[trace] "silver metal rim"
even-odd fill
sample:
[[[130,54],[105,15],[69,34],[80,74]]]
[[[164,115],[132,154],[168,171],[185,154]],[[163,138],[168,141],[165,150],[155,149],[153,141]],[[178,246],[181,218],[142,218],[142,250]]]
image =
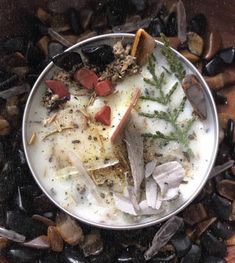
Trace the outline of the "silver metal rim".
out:
[[[159,219],[144,223],[140,223],[133,225],[120,226],[116,225],[107,225],[100,223],[96,223],[85,219],[75,215],[68,211],[57,203],[41,184],[39,180],[35,174],[33,168],[30,163],[27,148],[26,131],[26,127],[27,117],[30,106],[31,100],[34,94],[38,87],[38,85],[53,65],[53,62],[49,63],[48,65],[42,72],[35,83],[31,91],[26,104],[23,118],[22,129],[23,145],[26,157],[27,162],[29,166],[31,172],[35,180],[39,186],[50,200],[60,209],[74,218],[84,223],[94,226],[107,229],[118,230],[129,230],[138,229],[154,225],[161,222],[166,220],[172,216],[177,214],[188,206],[195,198],[199,194],[206,182],[209,176],[211,169],[213,168],[218,149],[219,139],[219,126],[217,113],[216,106],[209,88],[207,84],[202,76],[195,66],[185,58],[177,51],[173,49],[173,50],[189,69],[196,73],[197,76],[203,85],[205,89],[206,95],[208,96],[211,109],[214,116],[215,134],[215,142],[214,149],[208,170],[203,179],[199,187],[189,199],[180,207],[171,213]],[[67,49],[66,51],[70,51],[78,48],[89,43],[97,40],[101,40],[107,38],[113,38],[120,37],[132,39],[134,38],[134,34],[122,33],[114,33],[112,34],[107,34],[93,37],[86,40],[82,41]],[[160,41],[156,41],[159,45],[163,45]]]

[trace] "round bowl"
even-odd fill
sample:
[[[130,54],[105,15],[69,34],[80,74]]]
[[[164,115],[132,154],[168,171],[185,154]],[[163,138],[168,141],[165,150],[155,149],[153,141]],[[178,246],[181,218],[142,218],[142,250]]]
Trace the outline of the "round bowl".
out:
[[[29,146],[27,142],[32,134],[31,125],[31,121],[35,120],[35,116],[40,116],[40,101],[44,90],[39,88],[43,81],[51,77],[56,67],[53,63],[50,63],[41,74],[34,85],[28,99],[25,109],[23,121],[23,144],[28,164],[35,179],[38,184],[51,201],[66,213],[83,222],[99,227],[110,229],[136,229],[146,227],[161,222],[178,213],[189,205],[192,201],[199,193],[205,184],[213,167],[217,152],[218,144],[218,137],[219,133],[217,113],[215,104],[209,88],[201,75],[195,67],[177,51],[173,50],[176,55],[183,63],[187,69],[196,75],[202,86],[206,100],[207,108],[207,118],[204,122],[205,128],[210,140],[210,149],[207,149],[209,154],[206,164],[200,176],[193,177],[187,187],[183,186],[182,193],[179,198],[171,202],[168,208],[164,212],[152,219],[144,222],[124,225],[110,225],[102,223],[97,223],[77,215],[62,206],[56,201],[51,192],[47,190],[39,175],[38,166],[39,164],[34,162],[32,147]],[[132,43],[134,36],[133,34],[118,33],[120,34],[108,34],[90,38],[77,44],[66,50],[69,51],[73,50],[79,52],[82,47],[93,45],[104,44],[114,45],[119,39],[127,43]],[[157,41],[158,47],[162,47],[162,43]]]

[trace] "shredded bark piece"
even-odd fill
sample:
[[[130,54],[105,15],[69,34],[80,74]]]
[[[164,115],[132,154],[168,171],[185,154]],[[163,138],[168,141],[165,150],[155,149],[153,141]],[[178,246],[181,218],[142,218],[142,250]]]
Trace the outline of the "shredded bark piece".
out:
[[[28,145],[31,145],[35,143],[36,139],[36,133],[34,132],[31,137],[28,143]]]
[[[121,42],[122,41],[118,41],[113,47],[113,51],[115,56],[115,60],[107,66],[105,70],[101,73],[100,79],[102,80],[107,79],[111,81],[113,83],[115,83],[122,79],[127,75],[132,75],[138,73],[140,68],[139,67],[136,63],[136,58],[130,55],[130,51],[131,47],[132,46],[128,45],[124,48]]]

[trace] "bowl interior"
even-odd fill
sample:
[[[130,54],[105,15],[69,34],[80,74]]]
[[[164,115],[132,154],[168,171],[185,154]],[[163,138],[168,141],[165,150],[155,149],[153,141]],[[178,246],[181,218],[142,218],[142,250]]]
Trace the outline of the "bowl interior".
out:
[[[208,156],[206,162],[199,168],[198,175],[191,178],[187,185],[181,185],[181,194],[179,198],[170,202],[163,213],[159,215],[150,218],[144,222],[125,225],[109,225],[102,223],[93,222],[87,219],[76,215],[72,212],[63,207],[55,200],[40,176],[43,171],[40,165],[42,161],[38,155],[35,159],[33,148],[27,144],[27,143],[33,132],[31,122],[41,120],[41,116],[45,116],[45,110],[41,105],[41,100],[44,89],[40,88],[45,79],[49,79],[58,68],[51,63],[44,70],[36,82],[29,96],[25,110],[23,122],[23,139],[24,147],[28,163],[32,173],[35,179],[41,188],[50,199],[61,209],[72,216],[84,222],[100,227],[112,229],[131,229],[145,227],[162,221],[177,213],[183,209],[195,198],[202,188],[206,181],[209,175],[214,163],[217,151],[218,143],[218,122],[216,108],[210,91],[203,78],[194,66],[176,51],[174,51],[186,67],[188,72],[195,74],[203,86],[206,100],[208,116],[204,124],[207,131],[207,137],[210,142],[207,151]],[[134,36],[133,34],[109,34],[92,38],[79,43],[68,49],[80,52],[81,47],[102,44],[107,44],[112,45],[121,39],[126,43],[132,43]],[[158,41],[158,48],[161,48],[162,44]]]

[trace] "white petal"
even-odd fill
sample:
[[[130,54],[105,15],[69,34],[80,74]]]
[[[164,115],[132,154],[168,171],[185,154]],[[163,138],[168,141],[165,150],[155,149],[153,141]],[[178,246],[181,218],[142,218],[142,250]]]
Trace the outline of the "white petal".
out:
[[[163,209],[154,209],[148,206],[147,201],[148,200],[144,200],[142,201],[141,201],[139,205],[140,207],[140,211],[138,211],[138,215],[150,215],[159,214],[163,212]]]
[[[156,167],[153,176],[154,179],[159,186],[160,188],[162,197],[164,197],[169,189],[179,187],[185,175],[185,171],[181,164],[175,161],[171,162],[168,162]]]
[[[169,201],[174,199],[178,197],[179,195],[179,188],[178,187],[169,189],[168,190],[165,194],[165,195],[160,198],[161,201]]]
[[[152,175],[155,169],[157,162],[157,160],[154,160],[150,161],[150,162],[146,164],[145,169],[145,178],[147,178],[151,175]]]
[[[157,195],[158,189],[157,189],[158,187],[155,181],[152,177],[150,177],[145,179],[146,183],[145,185],[146,189],[146,199],[149,207],[155,208],[156,207]]]
[[[133,215],[137,215],[137,214],[135,210],[133,205],[130,200],[123,196],[117,193],[114,194],[114,199],[116,208],[122,211],[123,212]]]
[[[139,197],[140,193],[140,186],[143,180],[144,176],[144,168],[143,147],[143,138],[141,135],[134,126],[134,125],[129,123],[128,127],[125,130],[125,137],[128,156],[128,158],[130,163],[132,176],[134,181],[134,187],[136,196]]]

